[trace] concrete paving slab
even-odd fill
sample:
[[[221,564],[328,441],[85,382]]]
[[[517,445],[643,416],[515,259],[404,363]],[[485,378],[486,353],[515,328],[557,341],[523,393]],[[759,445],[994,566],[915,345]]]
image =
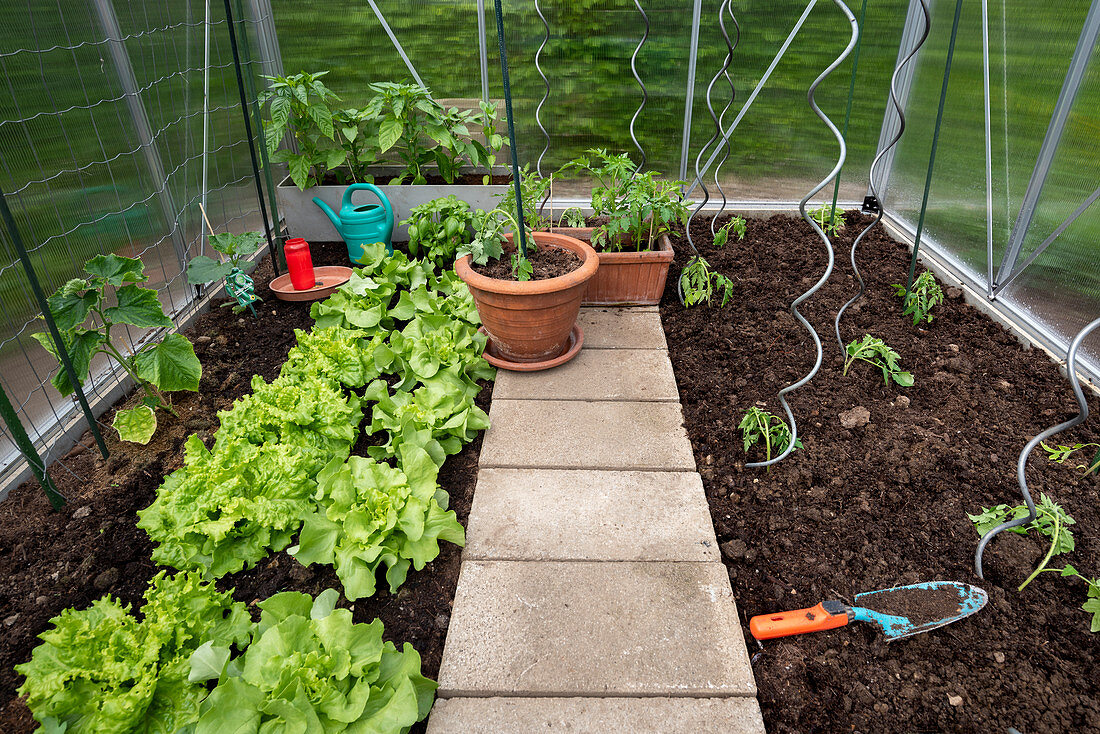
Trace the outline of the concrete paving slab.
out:
[[[695,463],[678,403],[643,402],[604,402],[509,400],[493,399],[490,412],[491,427],[485,435],[479,461],[481,467],[633,470],[695,471]]]
[[[506,469],[483,469],[479,473],[467,529],[464,559],[495,560],[658,561],[721,561],[701,479],[696,472],[654,472]]]
[[[654,401],[677,402],[679,398],[675,377],[667,352],[663,350],[632,349],[628,350],[582,349],[580,353],[568,363],[553,369],[535,372],[498,371],[493,392],[494,399],[621,401]]]
[[[551,732],[567,732],[571,734],[764,734],[765,730],[757,701],[751,697],[722,698],[472,698],[438,699],[428,721],[427,734],[519,734]]]
[[[642,310],[630,308],[585,308],[580,311],[578,322],[584,333],[584,349],[668,349],[658,310]]]
[[[756,689],[726,570],[722,563],[628,562],[610,563],[560,562],[465,561],[462,568],[439,676],[439,695],[444,698],[463,696],[755,696]]]

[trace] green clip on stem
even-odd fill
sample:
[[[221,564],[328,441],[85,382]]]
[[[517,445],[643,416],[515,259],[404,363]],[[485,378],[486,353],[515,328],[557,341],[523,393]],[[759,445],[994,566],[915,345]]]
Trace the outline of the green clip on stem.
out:
[[[242,308],[246,306],[255,317],[256,312],[252,304],[259,299],[255,296],[253,279],[235,266],[225,278],[225,289],[238,303]]]

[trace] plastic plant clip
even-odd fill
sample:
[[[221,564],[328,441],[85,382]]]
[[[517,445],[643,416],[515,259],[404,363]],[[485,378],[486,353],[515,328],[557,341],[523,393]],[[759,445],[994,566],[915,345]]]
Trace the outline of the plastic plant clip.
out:
[[[253,316],[257,315],[252,304],[260,299],[255,295],[253,279],[235,266],[225,278],[225,289],[237,302],[242,308],[247,307]]]

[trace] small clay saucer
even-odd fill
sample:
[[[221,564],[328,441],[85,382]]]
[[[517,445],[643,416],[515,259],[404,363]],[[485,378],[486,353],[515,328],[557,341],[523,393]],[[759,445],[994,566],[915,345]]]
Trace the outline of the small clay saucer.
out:
[[[281,275],[270,282],[269,287],[278,299],[289,301],[310,301],[322,299],[332,294],[337,287],[349,281],[353,272],[351,268],[340,266],[323,266],[314,268],[316,285],[312,288],[305,290],[297,290],[293,287],[289,273]]]
[[[566,363],[578,354],[582,347],[584,339],[583,332],[579,325],[575,324],[570,334],[566,349],[562,354],[552,359],[536,362],[516,362],[494,355],[493,343],[491,337],[487,343],[486,349],[483,355],[488,362],[495,367],[512,371],[520,371],[524,372],[539,371],[552,368]],[[487,332],[482,326],[479,330],[482,334]]]

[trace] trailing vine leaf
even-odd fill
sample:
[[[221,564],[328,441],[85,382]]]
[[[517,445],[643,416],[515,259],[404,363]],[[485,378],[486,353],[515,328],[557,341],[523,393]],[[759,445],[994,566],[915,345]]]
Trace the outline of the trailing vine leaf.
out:
[[[111,426],[119,433],[120,440],[146,445],[150,441],[157,427],[157,421],[155,413],[149,406],[141,405],[131,409],[117,411]]]

